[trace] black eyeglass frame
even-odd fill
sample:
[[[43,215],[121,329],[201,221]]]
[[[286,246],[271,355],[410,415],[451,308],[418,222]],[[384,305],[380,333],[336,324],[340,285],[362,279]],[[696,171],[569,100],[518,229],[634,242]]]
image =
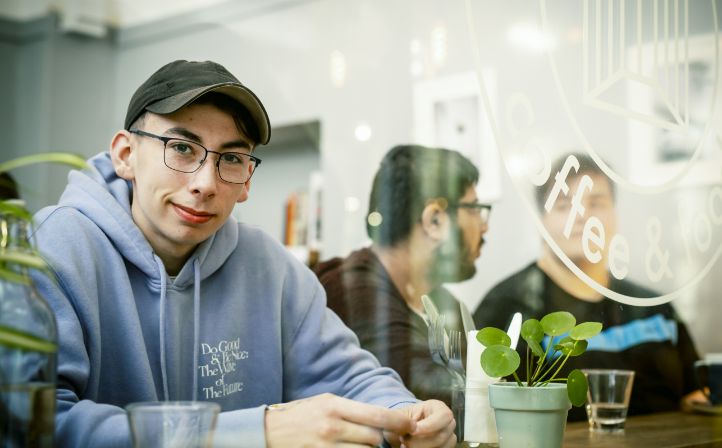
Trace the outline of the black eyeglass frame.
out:
[[[492,208],[491,204],[476,202],[461,202],[457,203],[453,203],[448,205],[449,208],[457,208],[455,209],[463,208],[469,210],[473,210],[477,213],[481,215],[486,221],[488,221]],[[482,214],[482,210],[487,210],[483,216]]]
[[[185,173],[193,173],[199,170],[203,165],[207,159],[209,153],[220,155],[216,161],[215,164],[219,178],[225,182],[241,185],[249,181],[262,161],[261,159],[250,154],[235,152],[225,152],[223,153],[210,150],[198,142],[176,137],[165,137],[154,134],[138,129],[131,129],[127,132],[134,134],[159,140],[163,142],[164,146],[164,154],[163,159],[165,166],[174,171]],[[170,140],[184,142],[199,146],[201,148],[205,151],[205,154],[196,168],[191,171],[185,171],[169,166],[165,159],[165,152],[167,148],[167,145]],[[224,179],[220,172],[220,168],[221,156],[227,154],[233,154],[243,157],[247,157],[254,162],[254,166],[248,178],[242,182],[235,182]]]

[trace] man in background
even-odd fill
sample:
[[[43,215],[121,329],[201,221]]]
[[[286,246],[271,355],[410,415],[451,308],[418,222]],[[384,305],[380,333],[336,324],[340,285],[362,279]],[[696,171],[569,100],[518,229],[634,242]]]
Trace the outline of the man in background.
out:
[[[570,358],[564,368],[567,373],[574,368],[602,368],[635,370],[635,377],[629,411],[630,415],[678,410],[683,400],[705,400],[696,387],[693,364],[698,356],[686,327],[680,320],[670,304],[647,307],[623,305],[602,295],[568,269],[545,242],[541,256],[534,262],[494,286],[481,302],[473,317],[479,329],[488,326],[507,328],[514,312],[521,312],[524,320],[531,318],[539,319],[549,312],[564,310],[573,314],[578,322],[597,321],[603,324],[603,332],[590,340],[587,350],[582,356]],[[542,216],[542,223],[562,252],[591,279],[601,286],[624,295],[639,297],[654,297],[659,295],[628,280],[618,280],[608,271],[608,244],[599,252],[600,258],[592,263],[585,254],[582,245],[583,224],[590,217],[597,217],[609,238],[617,232],[614,185],[590,157],[580,154],[566,154],[554,162],[549,180],[536,190],[536,201]],[[567,238],[563,233],[575,205],[572,198],[579,189],[581,183],[586,190],[581,202],[583,216],[577,216]],[[554,173],[567,172],[565,192],[553,189],[557,180]],[[585,420],[586,416],[582,408],[571,408],[569,415],[570,420]],[[525,360],[526,344],[521,340],[517,350]],[[548,201],[554,201],[551,208],[544,208]],[[577,167],[568,170],[563,167],[568,164]]]
[[[335,258],[318,265],[315,270],[327,293],[328,304],[357,335],[362,346],[373,353],[383,365],[395,369],[413,393],[423,399],[438,398],[451,405],[451,375],[445,368],[432,362],[428,344],[427,319],[421,297],[428,294],[445,319],[446,328],[461,331],[460,304],[441,283],[466,280],[475,274],[475,261],[479,256],[487,230],[490,207],[479,202],[475,188],[479,175],[477,168],[466,158],[456,151],[412,145],[393,147],[383,158],[375,175],[369,202],[366,227],[373,245],[354,252],[344,259]]]

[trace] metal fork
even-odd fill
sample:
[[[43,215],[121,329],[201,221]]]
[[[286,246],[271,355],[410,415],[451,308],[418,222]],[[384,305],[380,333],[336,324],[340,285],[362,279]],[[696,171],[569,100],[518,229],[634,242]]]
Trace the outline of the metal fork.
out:
[[[463,332],[456,330],[447,331],[445,327],[445,317],[442,313],[431,325],[429,339],[431,347],[433,345],[432,357],[437,364],[441,364],[448,370],[452,377],[451,395],[451,406],[456,422],[455,434],[458,440],[464,440],[465,381],[466,382],[465,370],[463,366],[462,356],[461,339]]]
[[[448,333],[449,342],[448,361],[448,366],[460,376],[465,384],[465,376],[466,374],[463,362],[463,357],[462,338],[464,335],[461,331],[453,330]]]
[[[456,351],[452,358],[451,349],[451,339],[445,328],[445,316],[441,315],[430,323],[429,332],[429,346],[432,358],[434,362],[445,367],[451,373],[454,380],[457,384],[465,385],[465,374],[461,358],[460,340],[461,332],[455,331],[451,332],[456,335],[452,338],[459,341],[453,343]]]
[[[448,359],[445,352],[443,342],[443,337],[439,337],[437,334],[439,329],[438,321],[438,317],[435,318],[430,316],[428,324],[428,344],[432,360],[437,364],[446,367]]]

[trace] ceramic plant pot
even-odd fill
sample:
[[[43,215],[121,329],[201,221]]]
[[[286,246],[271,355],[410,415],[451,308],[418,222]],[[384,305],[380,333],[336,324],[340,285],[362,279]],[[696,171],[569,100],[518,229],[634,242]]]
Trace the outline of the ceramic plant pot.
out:
[[[558,384],[554,383],[539,387],[520,387],[515,382],[494,383],[489,386],[489,395],[490,405],[494,409],[500,448],[561,448],[562,444],[568,410],[572,407],[568,398],[566,384]]]

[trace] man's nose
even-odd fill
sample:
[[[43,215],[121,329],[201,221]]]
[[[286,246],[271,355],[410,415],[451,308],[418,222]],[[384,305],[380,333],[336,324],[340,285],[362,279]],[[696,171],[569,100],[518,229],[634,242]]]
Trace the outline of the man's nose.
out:
[[[217,161],[209,154],[201,163],[200,169],[193,173],[193,177],[191,183],[192,190],[196,191],[196,190],[204,194],[211,194],[215,192],[217,182],[219,181],[217,167],[216,165]]]
[[[482,220],[480,225],[482,234],[486,233],[488,231],[489,227],[489,223],[488,219],[486,220]]]

